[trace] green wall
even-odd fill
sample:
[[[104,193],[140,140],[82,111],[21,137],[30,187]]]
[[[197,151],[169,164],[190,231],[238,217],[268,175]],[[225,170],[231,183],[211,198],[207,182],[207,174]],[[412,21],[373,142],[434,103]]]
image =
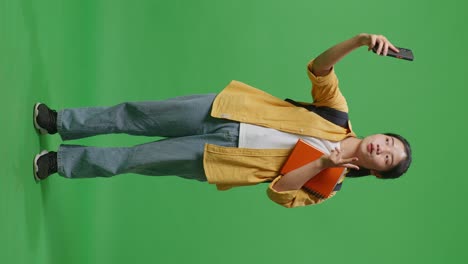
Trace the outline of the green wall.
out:
[[[259,0],[221,1],[182,1],[0,0],[0,85],[3,99],[0,105],[1,136],[0,211],[0,262],[5,263],[391,263],[467,263],[468,253],[464,248],[467,241],[466,186],[468,182],[465,171],[467,121],[465,108],[467,43],[467,4],[454,0],[422,2],[397,0],[389,2],[363,1],[263,1]],[[57,108],[115,104],[124,101],[154,100],[195,93],[219,92],[231,79],[243,81],[282,98],[309,100],[310,83],[305,72],[306,63],[328,47],[361,32],[385,34],[395,45],[413,49],[416,61],[410,62],[377,56],[363,48],[352,53],[336,66],[342,90],[348,101],[354,130],[360,135],[390,131],[402,134],[411,141],[414,157],[412,169],[400,180],[386,181],[369,178],[347,180],[340,194],[320,205],[287,210],[269,201],[265,193],[266,184],[220,192],[210,185],[171,177],[156,178],[132,175],[92,180],[69,180],[55,176],[37,185],[32,178],[32,157],[42,149],[56,150],[61,141],[58,136],[39,137],[32,128],[32,105],[38,100]],[[112,134],[69,143],[103,146],[129,146],[155,139]]]

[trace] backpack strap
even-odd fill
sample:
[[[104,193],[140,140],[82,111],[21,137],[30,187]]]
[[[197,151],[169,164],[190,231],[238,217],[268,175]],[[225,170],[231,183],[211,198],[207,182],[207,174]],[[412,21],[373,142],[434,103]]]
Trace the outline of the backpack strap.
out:
[[[317,114],[323,118],[337,125],[346,129],[348,129],[348,122],[349,118],[348,117],[348,113],[329,107],[323,106],[318,107],[314,105],[297,102],[289,98],[284,100],[296,106],[305,108],[306,109]]]

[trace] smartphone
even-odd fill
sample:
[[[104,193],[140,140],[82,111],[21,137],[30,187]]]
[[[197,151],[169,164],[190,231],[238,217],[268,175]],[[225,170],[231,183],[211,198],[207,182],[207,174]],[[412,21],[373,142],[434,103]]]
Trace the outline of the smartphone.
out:
[[[407,60],[412,61],[414,60],[414,56],[411,50],[409,49],[404,48],[396,47],[399,51],[398,53],[390,49],[388,49],[387,56],[393,57],[395,58]],[[375,45],[372,49],[375,54],[378,48],[378,45]]]

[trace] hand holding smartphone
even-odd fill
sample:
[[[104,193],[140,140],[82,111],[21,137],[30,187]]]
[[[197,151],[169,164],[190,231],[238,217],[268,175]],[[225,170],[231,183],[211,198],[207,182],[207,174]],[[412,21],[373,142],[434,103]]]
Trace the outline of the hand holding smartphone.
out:
[[[414,56],[411,50],[409,49],[404,48],[396,47],[399,51],[398,53],[390,49],[388,49],[387,56],[393,57],[395,58],[407,60],[412,61],[414,60]],[[378,45],[375,45],[372,49],[373,52],[376,53],[378,48]]]

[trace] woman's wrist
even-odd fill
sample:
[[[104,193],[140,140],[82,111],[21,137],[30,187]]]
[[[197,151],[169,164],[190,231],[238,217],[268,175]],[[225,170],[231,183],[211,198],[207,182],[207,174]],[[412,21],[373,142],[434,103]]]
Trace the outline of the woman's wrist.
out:
[[[326,169],[332,166],[334,164],[331,164],[329,157],[325,155],[324,155],[320,157],[319,162],[319,169],[322,170]]]
[[[365,33],[361,33],[357,35],[356,38],[360,46],[367,46],[369,45],[370,35],[370,34]]]

